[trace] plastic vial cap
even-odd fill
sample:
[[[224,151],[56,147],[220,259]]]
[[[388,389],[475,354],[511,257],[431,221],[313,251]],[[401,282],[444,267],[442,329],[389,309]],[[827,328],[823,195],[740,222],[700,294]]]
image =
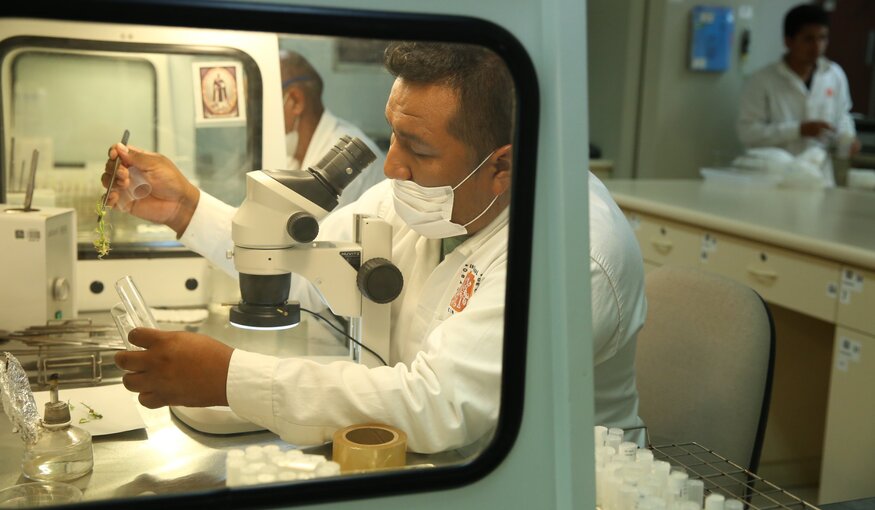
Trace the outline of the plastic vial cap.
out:
[[[623,429],[617,427],[613,427],[608,429],[608,435],[613,435],[620,436],[621,438],[625,435]]]
[[[594,426],[594,434],[595,448],[597,449],[604,445],[605,440],[607,436],[608,431],[607,427],[601,426]]]
[[[245,454],[246,458],[252,460],[260,460],[263,456],[263,452],[260,446],[252,446],[246,447]]]
[[[625,468],[621,470],[621,474],[623,482],[631,486],[637,486],[640,478],[639,474],[636,470]]]
[[[636,450],[636,462],[651,462],[654,458],[654,453],[650,450],[645,448],[641,448]]]
[[[620,508],[633,508],[637,502],[639,498],[636,488],[630,485],[623,484],[620,488],[619,492]]]
[[[691,501],[682,501],[679,506],[679,510],[701,510],[701,505]]]
[[[228,459],[237,458],[242,458],[245,456],[245,452],[243,450],[239,449],[232,449],[227,452],[227,457]]]
[[[636,456],[637,444],[632,442],[624,442],[619,445],[619,454],[627,460],[634,460]]]
[[[717,494],[709,494],[705,499],[705,510],[724,510],[725,495]]]
[[[665,475],[666,477],[670,474],[671,466],[669,462],[661,460],[653,461],[652,469],[654,473]]]
[[[672,472],[669,477],[668,481],[668,485],[669,491],[673,496],[678,497],[682,496],[684,494],[685,484],[688,478],[688,474],[684,472]]]
[[[647,484],[642,484],[637,487],[639,493],[642,498],[652,496],[654,497],[658,495],[658,490],[651,485]]]
[[[610,458],[616,454],[616,450],[613,448],[609,446],[602,446],[602,447],[598,449],[598,453],[606,457],[606,458]]]
[[[685,492],[687,500],[696,504],[698,509],[702,507],[704,495],[704,483],[702,480],[694,479],[688,479],[685,483]]]
[[[260,463],[254,463],[250,464],[244,464],[240,469],[241,475],[256,475],[260,471],[261,465]]]
[[[725,501],[724,506],[724,510],[743,510],[744,506],[743,502],[737,499],[730,499]]]
[[[315,473],[317,477],[322,477],[333,476],[337,474],[334,469],[329,466],[322,464],[317,468]]]
[[[606,446],[613,448],[618,451],[619,447],[622,442],[622,437],[620,436],[609,434],[605,442]]]
[[[678,471],[674,471],[670,473],[669,479],[670,483],[679,484],[683,485],[689,479],[689,475],[685,472]]]
[[[44,423],[47,425],[63,425],[68,423],[71,421],[71,417],[69,407],[67,403],[58,401],[60,402],[46,402],[44,410]]]

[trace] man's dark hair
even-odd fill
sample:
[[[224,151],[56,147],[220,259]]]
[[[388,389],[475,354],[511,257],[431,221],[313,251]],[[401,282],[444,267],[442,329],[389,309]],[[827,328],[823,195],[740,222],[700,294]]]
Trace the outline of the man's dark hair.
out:
[[[512,78],[503,60],[490,50],[477,46],[462,44],[402,41],[389,44],[384,55],[385,68],[394,76],[413,83],[446,85],[456,91],[459,98],[458,110],[450,121],[448,131],[454,136],[474,149],[474,158],[483,158],[495,149],[512,142],[514,111],[514,87]]]
[[[792,9],[785,15],[784,22],[784,38],[792,38],[798,34],[806,25],[817,25],[829,27],[829,15],[823,8],[818,5],[812,4],[800,4]]]
[[[294,86],[299,88],[303,91],[307,101],[316,104],[321,105],[321,99],[323,91],[323,82],[321,77],[309,61],[300,54],[296,52],[288,50],[284,50],[280,52],[280,67],[282,83],[290,82],[288,86]]]

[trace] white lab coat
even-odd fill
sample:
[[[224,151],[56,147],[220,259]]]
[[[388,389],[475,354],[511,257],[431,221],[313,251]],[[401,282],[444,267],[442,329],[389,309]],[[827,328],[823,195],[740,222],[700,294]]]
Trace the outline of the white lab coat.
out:
[[[333,115],[327,108],[323,113],[312,136],[300,168],[308,168],[317,164],[337,142],[343,136],[359,137],[376,155],[376,160],[361,172],[342,192],[339,201],[338,208],[355,201],[368,189],[385,178],[383,171],[385,156],[372,140],[368,137],[356,126]],[[293,154],[288,154],[289,162],[293,159]]]
[[[385,181],[370,189],[358,202],[336,211],[322,221],[319,239],[352,240],[353,213],[362,213],[382,217],[393,226],[393,260],[405,277],[403,294],[391,304],[390,366],[371,369],[348,361],[325,365],[302,359],[282,359],[236,350],[232,356],[226,389],[230,407],[240,416],[275,432],[288,441],[297,444],[328,440],[335,429],[356,423],[377,422],[391,424],[405,431],[411,451],[434,452],[466,446],[488,435],[495,425],[499,409],[507,246],[507,210],[483,230],[473,235],[440,261],[441,241],[423,238],[407,226],[394,212],[390,182]],[[229,263],[223,259],[230,237],[222,239],[213,226],[231,223],[234,209],[203,193],[195,215],[181,241],[228,269]],[[307,306],[317,306],[318,295],[296,277],[291,295]],[[468,300],[463,306],[457,297]]]
[[[635,376],[635,359],[637,335],[644,323],[647,308],[645,298],[643,260],[635,237],[625,217],[604,185],[591,173],[589,177],[590,247],[590,266],[592,293],[595,399],[595,424],[613,427],[620,427],[627,430],[626,440],[636,441],[643,446],[643,430],[634,428],[644,425],[638,416],[639,401]]]
[[[326,365],[300,359],[283,359],[237,350],[233,353],[226,387],[229,404],[238,415],[273,431],[291,443],[306,444],[329,439],[335,429],[351,424],[378,421],[406,430],[411,451],[434,452],[465,446],[489,437],[497,419],[499,408],[507,249],[507,210],[480,232],[464,242],[439,263],[440,242],[417,235],[395,213],[388,180],[370,189],[356,204],[335,211],[323,221],[319,239],[351,240],[353,213],[377,215],[393,225],[393,261],[402,271],[405,285],[401,296],[393,302],[389,367],[371,369],[345,361]],[[641,256],[626,220],[601,183],[591,176],[590,200],[592,249],[590,268],[592,275],[597,422],[626,428],[639,425],[634,377],[634,340],[645,313]],[[230,226],[235,209],[202,192],[198,208],[181,241],[233,275],[233,263],[224,256],[231,247]],[[320,307],[319,294],[300,278],[293,278],[292,297],[307,306]],[[458,313],[452,305],[459,309],[459,297],[468,297],[467,305]]]
[[[814,72],[811,90],[807,88],[802,79],[781,60],[760,70],[749,78],[741,97],[737,126],[739,138],[746,147],[778,147],[786,150],[795,156],[816,145],[827,150],[830,140],[800,136],[800,122],[818,120],[831,123],[835,128],[837,137],[844,135],[854,136],[856,132],[853,120],[849,113],[852,105],[846,76],[839,65],[821,57]],[[835,186],[835,181],[831,162],[828,158],[823,170],[824,182],[829,186]]]

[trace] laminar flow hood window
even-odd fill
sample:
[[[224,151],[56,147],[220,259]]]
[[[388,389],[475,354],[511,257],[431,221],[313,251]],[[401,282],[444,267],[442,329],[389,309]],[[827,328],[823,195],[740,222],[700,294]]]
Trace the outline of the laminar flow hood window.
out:
[[[173,262],[161,249],[205,259],[216,270],[186,288],[207,287],[207,316],[154,313],[162,333],[140,328],[129,340],[148,348],[112,358],[98,388],[62,388],[61,393],[115,387],[120,404],[98,392],[86,403],[108,422],[137,414],[136,430],[102,436],[93,419],[73,424],[93,431],[94,471],[74,482],[84,501],[121,508],[142,505],[249,507],[314,503],[443,489],[477,482],[502,462],[513,445],[522,418],[534,188],[538,93],[532,64],[519,42],[499,26],[471,18],[253,5],[173,7],[158,3],[114,19],[100,2],[83,2],[43,20],[39,14],[0,19],[0,87],[2,115],[0,202],[15,205],[22,197],[34,148],[40,153],[35,183],[37,206],[76,210],[80,260],[93,258],[95,209],[115,164],[106,155],[127,129],[130,137],[110,203],[144,179],[147,191],[110,211],[112,256],[149,258],[153,273],[137,282],[147,303],[151,285],[166,278]],[[21,473],[12,460],[0,469],[0,485],[12,485]],[[18,436],[0,437],[0,450],[23,449]],[[158,359],[162,342],[172,342],[175,355]]]

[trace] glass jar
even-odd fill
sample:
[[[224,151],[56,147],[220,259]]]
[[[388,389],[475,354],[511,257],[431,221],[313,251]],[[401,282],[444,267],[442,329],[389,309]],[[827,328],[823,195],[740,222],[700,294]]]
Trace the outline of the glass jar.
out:
[[[48,402],[45,408],[45,418],[40,426],[38,438],[35,443],[26,445],[22,464],[23,474],[29,479],[41,481],[67,481],[79,478],[90,472],[93,466],[93,458],[92,439],[90,433],[81,428],[71,425],[69,408],[66,402]]]

